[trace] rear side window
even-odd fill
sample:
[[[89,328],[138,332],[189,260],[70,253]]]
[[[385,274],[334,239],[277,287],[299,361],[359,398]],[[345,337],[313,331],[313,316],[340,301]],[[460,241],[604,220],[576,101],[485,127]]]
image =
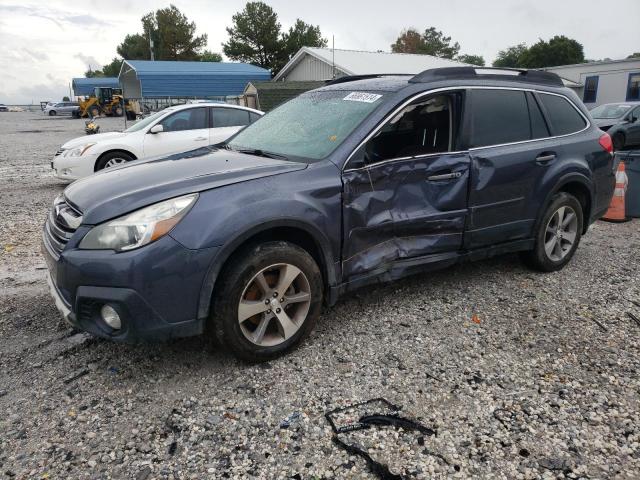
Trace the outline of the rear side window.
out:
[[[585,128],[586,122],[582,116],[570,102],[562,96],[539,93],[539,97],[550,121],[553,135],[563,135],[577,132]]]
[[[503,144],[522,141],[531,139],[531,134],[528,105],[523,91],[479,89],[472,91],[472,134],[471,147],[478,147]]]
[[[250,122],[249,112],[245,110],[230,108],[215,107],[211,108],[213,128],[240,126],[248,125]]]
[[[544,138],[549,136],[549,130],[536,99],[534,97],[529,91],[526,95],[528,105],[531,124],[531,139],[537,139]]]

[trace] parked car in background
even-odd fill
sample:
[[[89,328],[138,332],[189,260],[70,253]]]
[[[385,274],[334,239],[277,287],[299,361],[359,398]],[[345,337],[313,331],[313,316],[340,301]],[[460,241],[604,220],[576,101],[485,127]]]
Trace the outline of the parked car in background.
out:
[[[187,151],[222,142],[241,129],[257,120],[264,113],[250,108],[211,102],[170,107],[144,118],[122,132],[110,132],[76,138],[64,144],[56,153],[51,164],[56,177],[66,180],[74,180],[88,176],[100,170],[147,157],[166,155]]]
[[[625,102],[623,103],[616,103],[606,104],[596,107],[590,112],[596,123],[603,131],[607,131],[612,138],[613,143],[615,150],[621,150],[625,148],[640,145],[640,102]]]
[[[323,303],[334,304],[339,296],[366,285],[509,252],[521,252],[527,265],[545,272],[560,270],[570,261],[589,226],[607,210],[615,185],[615,164],[610,136],[597,128],[579,98],[552,72],[460,68],[431,69],[415,76],[377,76],[340,79],[288,101],[219,146],[127,165],[72,183],[56,201],[44,229],[44,255],[50,268],[50,290],[63,316],[78,328],[112,340],[158,339],[209,333],[241,359],[260,362],[277,356],[298,345],[313,328]]]
[[[44,113],[49,116],[64,115],[72,115],[73,111],[79,108],[78,102],[58,102],[56,103],[49,103],[45,106]]]
[[[8,107],[6,105],[2,104],[0,104],[0,112],[8,112]]]

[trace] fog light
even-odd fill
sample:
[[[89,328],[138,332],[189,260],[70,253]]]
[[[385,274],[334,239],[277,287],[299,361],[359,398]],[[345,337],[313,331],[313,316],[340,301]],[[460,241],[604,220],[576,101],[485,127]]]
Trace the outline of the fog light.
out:
[[[101,307],[101,316],[104,322],[109,326],[115,330],[121,329],[121,320],[119,315],[115,309],[111,305],[106,304]]]
[[[67,168],[63,168],[65,169],[62,169],[61,174],[67,176],[71,174],[71,169]]]

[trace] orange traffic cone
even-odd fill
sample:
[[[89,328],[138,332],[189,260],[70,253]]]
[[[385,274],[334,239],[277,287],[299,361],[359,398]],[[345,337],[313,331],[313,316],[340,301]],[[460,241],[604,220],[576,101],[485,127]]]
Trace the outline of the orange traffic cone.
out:
[[[625,169],[624,161],[620,161],[616,175],[616,182],[613,196],[608,210],[602,218],[604,220],[612,222],[625,222],[631,220],[626,216],[625,197],[628,184],[628,178]]]

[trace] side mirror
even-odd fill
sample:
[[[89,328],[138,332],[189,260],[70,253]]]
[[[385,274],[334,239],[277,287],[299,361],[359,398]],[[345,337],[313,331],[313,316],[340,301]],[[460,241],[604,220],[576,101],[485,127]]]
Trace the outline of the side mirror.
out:
[[[159,124],[157,124],[150,128],[150,129],[148,132],[148,133],[153,134],[155,134],[163,132],[163,125]]]

